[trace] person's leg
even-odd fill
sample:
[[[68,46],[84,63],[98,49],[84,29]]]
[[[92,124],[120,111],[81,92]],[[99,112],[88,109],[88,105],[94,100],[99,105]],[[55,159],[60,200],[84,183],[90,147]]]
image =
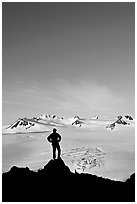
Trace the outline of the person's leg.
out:
[[[56,157],[56,145],[54,144],[52,144],[53,150],[53,159],[57,158]]]
[[[58,155],[58,160],[60,157],[61,153],[61,149],[59,144],[57,145]]]

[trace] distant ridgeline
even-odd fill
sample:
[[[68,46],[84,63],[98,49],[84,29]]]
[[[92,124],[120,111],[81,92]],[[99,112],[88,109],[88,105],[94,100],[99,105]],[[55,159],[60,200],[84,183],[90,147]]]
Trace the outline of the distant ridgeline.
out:
[[[124,116],[119,115],[114,121],[108,119],[102,119],[98,117],[100,116],[91,117],[90,119],[82,118],[78,117],[80,116],[75,116],[71,118],[69,118],[59,117],[55,115],[51,115],[47,114],[48,115],[43,114],[43,115],[36,117],[30,118],[32,119],[24,118],[20,118],[12,124],[6,127],[3,127],[2,132],[3,134],[16,133],[21,133],[36,132],[40,132],[51,131],[53,127],[64,127],[71,126],[75,128],[86,128],[101,127],[107,129],[114,130],[118,125],[127,126],[134,126],[134,120],[131,116],[127,115],[123,117]]]
[[[42,202],[40,201],[47,202],[118,202],[135,202],[135,174],[132,174],[131,177],[124,182],[110,180],[88,174],[78,174],[77,172],[73,173],[69,170],[68,166],[65,165],[62,159],[56,160],[51,160],[45,165],[43,169],[39,169],[38,171],[31,171],[28,167],[24,168],[20,168],[13,166],[9,172],[2,174],[2,201],[5,202]]]

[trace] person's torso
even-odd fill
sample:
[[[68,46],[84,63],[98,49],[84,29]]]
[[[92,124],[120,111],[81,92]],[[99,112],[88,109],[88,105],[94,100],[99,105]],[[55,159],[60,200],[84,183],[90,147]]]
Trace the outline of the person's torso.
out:
[[[59,136],[56,132],[54,135],[54,133],[51,135],[52,143],[58,143],[59,141],[58,142],[59,138]]]

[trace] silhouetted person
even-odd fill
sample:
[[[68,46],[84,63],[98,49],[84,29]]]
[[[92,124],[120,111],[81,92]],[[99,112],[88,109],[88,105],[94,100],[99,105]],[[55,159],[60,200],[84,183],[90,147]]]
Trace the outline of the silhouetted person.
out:
[[[58,151],[58,160],[60,158],[61,150],[59,143],[61,140],[61,136],[57,133],[57,129],[54,128],[53,131],[53,133],[48,136],[47,139],[51,144],[52,142],[53,152],[53,159],[57,158],[56,157],[56,148]]]

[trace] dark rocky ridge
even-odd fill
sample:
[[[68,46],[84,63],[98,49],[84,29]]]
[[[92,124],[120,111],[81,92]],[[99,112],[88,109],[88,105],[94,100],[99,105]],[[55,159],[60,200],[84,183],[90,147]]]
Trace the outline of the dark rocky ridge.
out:
[[[17,202],[15,201],[22,202],[38,202],[42,201],[49,202],[118,202],[135,202],[135,174],[132,174],[130,178],[125,181],[127,182],[114,181],[95,176],[88,174],[84,174],[72,173],[69,169],[64,163],[62,159],[57,160],[50,160],[44,167],[44,169],[40,169],[36,172],[29,170],[29,168],[24,168],[12,167],[10,171],[2,174],[2,201],[5,202]]]

